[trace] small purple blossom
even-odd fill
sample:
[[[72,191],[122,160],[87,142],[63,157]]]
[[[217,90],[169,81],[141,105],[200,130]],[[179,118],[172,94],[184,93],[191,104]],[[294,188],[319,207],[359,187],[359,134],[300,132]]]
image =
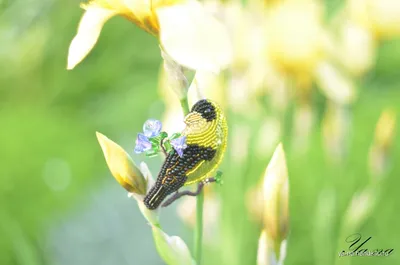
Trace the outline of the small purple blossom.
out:
[[[186,136],[181,136],[181,137],[171,140],[171,144],[181,158],[183,155],[183,150],[187,147],[186,142]]]
[[[154,137],[160,134],[162,126],[162,125],[161,121],[154,119],[149,119],[144,123],[143,127],[143,131],[145,136],[149,138]]]
[[[137,135],[135,150],[134,148],[135,153],[139,154],[147,151],[151,149],[152,147],[152,145],[148,138],[144,134],[138,133],[138,137]]]

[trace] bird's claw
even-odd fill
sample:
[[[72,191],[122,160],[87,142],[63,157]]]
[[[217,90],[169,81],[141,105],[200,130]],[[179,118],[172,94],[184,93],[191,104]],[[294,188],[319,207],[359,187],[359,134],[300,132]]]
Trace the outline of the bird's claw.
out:
[[[196,196],[200,194],[202,192],[204,185],[214,182],[219,183],[217,184],[222,184],[222,178],[221,180],[222,173],[221,171],[217,171],[217,173],[215,177],[208,178],[198,184],[197,190],[194,192],[187,190],[182,191],[180,192],[178,191],[175,193],[164,202],[161,206],[162,207],[166,207],[173,203],[175,201],[183,196]]]

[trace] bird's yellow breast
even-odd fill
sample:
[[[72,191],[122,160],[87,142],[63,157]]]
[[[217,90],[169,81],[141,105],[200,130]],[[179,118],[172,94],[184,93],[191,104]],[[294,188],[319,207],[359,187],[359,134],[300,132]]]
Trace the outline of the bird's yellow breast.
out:
[[[196,166],[186,173],[188,178],[184,185],[189,185],[203,180],[212,175],[216,170],[222,161],[223,156],[226,149],[228,129],[226,119],[224,115],[218,107],[216,110],[217,114],[217,118],[209,122],[205,122],[204,119],[195,120],[197,119],[195,117],[191,117],[191,122],[187,122],[187,127],[183,133],[187,137],[186,141],[187,145],[198,145],[205,148],[211,148],[216,151],[215,155],[210,161],[204,160],[198,163]]]

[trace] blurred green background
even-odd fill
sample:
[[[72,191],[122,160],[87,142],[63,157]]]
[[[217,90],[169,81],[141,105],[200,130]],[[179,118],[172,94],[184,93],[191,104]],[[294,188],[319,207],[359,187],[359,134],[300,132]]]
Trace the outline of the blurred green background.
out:
[[[156,40],[122,18],[116,17],[105,25],[99,42],[85,61],[72,71],[65,70],[68,47],[75,32],[82,12],[77,1],[33,0],[0,0],[0,232],[0,265],[28,265],[51,264],[58,265],[163,264],[154,247],[150,230],[132,200],[128,200],[124,191],[110,175],[95,136],[95,131],[100,131],[123,146],[132,154],[136,132],[141,131],[142,124],[148,117],[161,118],[163,104],[157,92],[160,57]],[[336,254],[336,244],[339,231],[340,220],[354,192],[359,190],[368,182],[367,157],[377,120],[384,107],[391,106],[398,115],[400,111],[400,40],[392,40],[384,43],[379,50],[377,66],[358,83],[362,89],[359,99],[352,107],[349,157],[339,168],[327,162],[323,153],[320,130],[313,130],[308,153],[300,155],[291,147],[290,134],[285,134],[283,140],[287,156],[290,184],[290,208],[291,230],[286,264],[314,264],[315,255],[329,256],[331,260]],[[382,196],[368,221],[357,231],[372,238],[370,248],[394,248],[394,254],[387,258],[353,258],[350,264],[400,264],[400,259],[397,252],[400,248],[399,240],[400,202],[398,193],[400,170],[400,140],[395,136],[391,156],[391,167],[388,175],[382,184]],[[223,226],[232,227],[230,239],[246,238],[235,245],[250,256],[241,258],[236,264],[252,264],[258,229],[243,213],[245,209],[244,196],[246,183],[235,183],[235,189],[230,189],[229,174],[251,174],[255,183],[271,157],[253,157],[251,167],[244,169],[229,169],[229,157],[224,164],[225,187],[222,200],[231,198],[237,205],[226,206]],[[320,237],[320,245],[332,245],[332,249],[325,249],[326,253],[320,253],[313,235],[316,229],[314,221],[319,192],[329,186],[335,191],[337,202],[334,214],[331,238]],[[179,234],[190,243],[191,233],[177,217],[174,206],[162,211],[162,222],[169,235]],[[322,119],[325,104],[321,95],[315,94],[318,119]],[[160,160],[150,158],[149,162],[155,176]],[[205,264],[215,264],[214,257],[206,253]],[[328,1],[328,7],[334,7],[338,1]],[[220,245],[218,251],[229,251]]]

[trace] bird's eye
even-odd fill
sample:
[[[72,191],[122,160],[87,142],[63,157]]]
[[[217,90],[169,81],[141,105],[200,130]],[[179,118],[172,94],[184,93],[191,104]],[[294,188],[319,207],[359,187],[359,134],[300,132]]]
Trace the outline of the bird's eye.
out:
[[[212,111],[208,108],[203,112],[206,113],[210,113]]]

